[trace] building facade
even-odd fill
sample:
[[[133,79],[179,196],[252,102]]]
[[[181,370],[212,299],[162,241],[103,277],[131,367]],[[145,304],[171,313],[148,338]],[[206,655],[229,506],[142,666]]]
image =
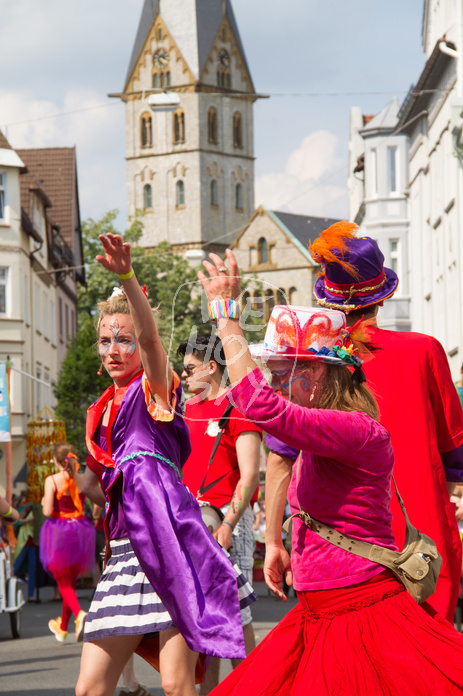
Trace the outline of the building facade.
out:
[[[375,116],[364,116],[358,107],[351,108],[348,187],[349,193],[349,219],[354,220],[360,227],[359,234],[371,237],[377,241],[385,257],[385,264],[398,274],[400,281],[396,292],[379,312],[379,323],[384,328],[409,331],[411,327],[411,312],[410,308],[408,239],[409,219],[407,191],[408,179],[408,137],[397,129],[400,104],[395,98]]]
[[[311,306],[315,304],[313,289],[319,267],[312,259],[308,250],[309,243],[320,235],[322,231],[338,221],[334,219],[312,217],[268,210],[265,206],[259,206],[243,229],[234,241],[231,247],[237,259],[241,276],[249,282],[245,299],[252,310],[262,312],[263,319],[267,322],[274,304],[285,304]]]
[[[75,148],[54,148],[38,150],[13,150],[0,132],[0,362],[9,361],[12,367],[10,396],[11,402],[13,464],[14,475],[21,469],[26,459],[27,423],[45,406],[54,406],[53,383],[57,381],[60,367],[69,340],[76,332],[77,283],[85,280],[82,264],[82,245],[78,204]],[[5,482],[0,478],[0,491]]]
[[[178,252],[206,247],[207,251],[224,251],[250,216],[254,208],[253,102],[257,99],[230,0],[145,0],[123,92],[115,95],[125,101],[128,211],[131,218],[141,216],[144,228],[141,244],[148,248],[167,240]],[[173,112],[151,110],[148,101],[150,95],[163,89],[180,94],[180,106]]]

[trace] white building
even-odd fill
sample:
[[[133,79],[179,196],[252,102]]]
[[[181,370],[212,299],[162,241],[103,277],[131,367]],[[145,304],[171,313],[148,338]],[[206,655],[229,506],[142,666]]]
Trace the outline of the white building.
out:
[[[461,239],[463,228],[463,174],[458,148],[462,133],[461,120],[463,109],[463,49],[462,2],[455,0],[425,0],[421,40],[428,60],[422,72],[403,105],[399,117],[398,128],[409,137],[409,162],[408,185],[410,228],[409,236],[411,312],[413,330],[431,334],[438,338],[446,349],[453,376],[457,378],[463,358],[462,276],[463,262],[463,245]]]
[[[178,252],[207,245],[207,251],[223,251],[247,221],[254,209],[253,103],[256,95],[230,0],[145,0],[123,91],[116,95],[126,103],[126,144],[128,211],[132,218],[143,212],[144,233],[141,244],[151,248],[166,239]],[[161,88],[178,93],[182,101],[175,113],[150,111],[148,96]]]
[[[82,250],[74,148],[56,148],[14,151],[0,131],[0,362],[11,362],[11,402],[12,426],[13,476],[20,470],[26,459],[26,444],[27,424],[45,405],[54,406],[52,384],[56,381],[69,339],[76,333],[77,281],[84,282],[83,269],[73,270],[69,268],[82,263]],[[0,475],[0,491],[5,482]]]
[[[398,274],[400,282],[395,294],[380,311],[379,322],[382,327],[397,330],[410,330],[410,306],[408,250],[408,203],[406,190],[408,182],[408,137],[397,130],[400,103],[395,98],[375,116],[363,116],[358,107],[351,108],[348,187],[349,191],[349,218],[359,225],[361,234],[371,237],[377,241],[385,257],[385,265],[391,268]]]

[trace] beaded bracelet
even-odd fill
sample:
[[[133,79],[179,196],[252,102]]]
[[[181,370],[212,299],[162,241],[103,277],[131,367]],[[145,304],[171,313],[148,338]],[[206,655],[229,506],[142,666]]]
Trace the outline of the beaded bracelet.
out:
[[[214,320],[221,318],[225,318],[240,319],[240,307],[238,302],[232,299],[228,300],[219,299],[208,302],[208,311],[209,319]]]
[[[134,274],[134,271],[132,267],[129,272],[125,274],[118,274],[119,279],[123,280],[127,280],[131,278]]]

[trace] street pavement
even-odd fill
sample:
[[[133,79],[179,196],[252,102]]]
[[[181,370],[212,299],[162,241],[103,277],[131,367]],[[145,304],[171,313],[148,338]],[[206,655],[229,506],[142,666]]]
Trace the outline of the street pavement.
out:
[[[0,695],[7,696],[74,696],[74,689],[78,677],[82,644],[76,644],[72,630],[74,626],[72,619],[66,644],[58,643],[47,627],[48,621],[61,614],[61,604],[48,602],[52,595],[52,588],[42,588],[40,592],[41,604],[26,604],[21,611],[21,635],[18,640],[11,637],[9,618],[7,614],[0,614]],[[262,583],[256,583],[255,588],[260,599],[253,605],[254,628],[258,644],[297,602],[292,593],[286,604],[269,595],[266,586]],[[159,674],[140,658],[135,655],[135,672],[139,681],[147,687],[153,696],[164,696],[161,686]],[[77,590],[82,609],[88,610],[90,590]],[[230,672],[230,661],[222,660],[221,679]],[[23,585],[23,594],[28,589]]]

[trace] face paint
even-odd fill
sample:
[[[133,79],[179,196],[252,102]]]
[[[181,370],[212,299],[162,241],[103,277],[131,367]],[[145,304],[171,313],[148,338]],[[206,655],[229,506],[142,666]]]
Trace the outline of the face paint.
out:
[[[99,354],[103,357],[108,351],[111,346],[116,346],[122,354],[125,354],[128,358],[134,354],[136,347],[136,341],[134,332],[128,331],[121,331],[118,322],[116,321],[109,327],[113,336],[112,340],[108,337],[100,337],[99,342]]]

